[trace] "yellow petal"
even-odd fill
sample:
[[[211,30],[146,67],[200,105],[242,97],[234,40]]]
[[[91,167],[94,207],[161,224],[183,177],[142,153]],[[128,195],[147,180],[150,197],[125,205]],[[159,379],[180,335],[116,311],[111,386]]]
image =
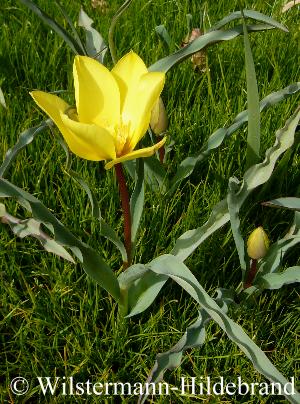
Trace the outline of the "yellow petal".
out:
[[[114,159],[116,156],[114,139],[107,129],[106,129],[93,124],[87,124],[75,121],[71,119],[65,114],[61,114],[62,121],[67,128],[72,132],[74,138],[79,139],[86,147],[90,151],[83,158],[96,161],[111,159]]]
[[[158,72],[153,72],[145,74],[141,77],[138,85],[138,89],[136,94],[130,105],[125,104],[124,108],[129,108],[122,111],[122,117],[126,117],[128,116],[131,122],[131,129],[132,127],[131,138],[129,144],[129,149],[133,150],[137,144],[144,135],[150,122],[151,112],[161,93],[165,82],[165,74]]]
[[[152,146],[136,150],[124,155],[109,162],[105,165],[105,169],[107,170],[113,167],[115,164],[130,160],[131,160],[143,157],[148,157],[153,155],[157,150],[163,146],[166,140],[165,136],[161,141],[156,144]]]
[[[109,70],[97,61],[91,58],[84,56],[76,56],[74,61],[73,70],[76,105],[80,122],[89,123],[94,123],[102,127],[114,126],[119,124],[120,116],[120,94],[118,85],[114,77]]]
[[[61,118],[61,114],[63,114],[71,107],[63,100],[55,95],[40,91],[34,91],[30,93],[30,94],[36,103],[55,123],[62,134],[71,151],[80,157],[85,158],[92,150],[79,138],[74,136],[70,130],[66,127]]]
[[[115,78],[118,84],[120,90],[121,104],[121,111],[126,103],[130,102],[131,97],[134,97],[136,93],[138,88],[138,84],[140,77],[144,74],[148,72],[146,65],[143,61],[137,54],[132,51],[130,51],[118,61],[114,68],[111,71]]]

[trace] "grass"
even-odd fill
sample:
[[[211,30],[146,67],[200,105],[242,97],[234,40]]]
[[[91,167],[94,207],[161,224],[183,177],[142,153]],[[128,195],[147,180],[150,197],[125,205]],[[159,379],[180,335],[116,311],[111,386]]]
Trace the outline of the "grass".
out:
[[[99,286],[87,278],[79,264],[73,266],[43,251],[35,241],[15,238],[7,228],[2,225],[0,244],[1,344],[0,402],[6,403],[30,403],[97,402],[93,397],[42,396],[37,387],[36,377],[74,376],[77,381],[124,382],[144,382],[154,362],[157,353],[165,351],[179,339],[185,329],[197,315],[197,308],[187,295],[174,284],[168,283],[153,305],[143,314],[125,322],[119,322],[116,305]],[[0,109],[1,157],[16,142],[21,131],[40,122],[43,116],[34,105],[28,93],[32,89],[69,91],[66,96],[72,98],[72,55],[63,42],[20,3],[8,0],[0,5],[1,40],[0,45],[0,78],[8,109]],[[170,121],[169,132],[175,144],[168,161],[170,176],[185,156],[196,154],[205,140],[216,129],[230,123],[237,113],[246,108],[246,93],[243,42],[242,37],[208,49],[208,62],[210,69],[211,93],[208,89],[209,74],[196,74],[188,60],[167,74],[167,82],[163,95]],[[244,130],[240,130],[207,160],[199,165],[189,180],[182,184],[172,198],[166,202],[160,193],[147,189],[145,210],[136,251],[136,262],[146,262],[159,255],[170,251],[176,239],[187,230],[195,228],[205,222],[214,204],[226,196],[229,176],[242,177],[245,163],[246,138]],[[99,249],[111,267],[118,270],[121,257],[108,241],[98,238],[99,225],[92,219],[89,203],[85,194],[64,171],[65,155],[50,133],[44,132],[18,156],[7,179],[38,197],[68,227],[82,240]],[[202,2],[157,0],[146,2],[136,0],[122,17],[116,31],[118,57],[133,48],[149,65],[166,54],[154,31],[155,26],[164,23],[178,47],[186,34],[186,13],[192,13],[194,26],[198,26],[203,10],[205,28],[238,8],[236,1]],[[253,306],[236,308],[230,312],[231,317],[241,325],[287,378],[299,375],[299,291],[292,285],[277,291],[263,293]],[[296,22],[300,12],[295,7],[284,15],[280,14],[280,0],[271,4],[258,0],[249,3],[248,7],[272,16],[289,27],[289,35],[278,30],[250,35],[261,98],[297,80],[299,76],[296,47],[300,37]],[[221,375],[228,381],[236,381],[238,376],[248,382],[264,381],[243,354],[214,323],[207,327],[207,343],[199,350],[190,350],[185,356],[181,367],[165,374],[165,380],[177,387],[182,376],[191,377],[209,376],[216,381]],[[230,229],[226,226],[211,237],[187,260],[187,265],[210,294],[218,287],[236,287],[240,280],[238,259]],[[80,173],[96,191],[105,220],[122,233],[121,213],[113,171],[105,172],[99,164],[72,157],[72,168]],[[290,213],[260,207],[257,196],[248,201],[242,226],[245,237],[255,225],[263,224],[273,241],[283,235],[292,217]],[[273,143],[275,130],[282,126],[297,105],[297,95],[262,114],[262,145],[263,151]],[[294,154],[267,194],[267,198],[296,195],[299,179],[299,154]],[[175,394],[169,397],[156,397],[155,402],[258,403],[285,402],[279,398],[217,396],[208,398],[183,397]],[[86,0],[82,4],[86,12],[94,19],[96,28],[106,37],[111,18],[121,2],[111,1],[107,12],[102,14]],[[9,389],[10,380],[19,375],[30,380],[30,392],[25,396],[14,396]],[[64,22],[53,2],[35,1],[51,15]],[[74,22],[77,18],[81,3],[77,0],[65,5]],[[102,397],[101,402],[136,402],[132,397]],[[10,201],[7,206],[10,213],[22,216],[23,211]],[[288,263],[299,266],[299,251],[288,256]]]

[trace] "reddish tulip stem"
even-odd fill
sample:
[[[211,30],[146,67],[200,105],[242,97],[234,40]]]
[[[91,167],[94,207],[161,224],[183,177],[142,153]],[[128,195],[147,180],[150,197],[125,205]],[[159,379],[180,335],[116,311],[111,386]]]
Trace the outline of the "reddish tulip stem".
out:
[[[165,153],[165,149],[164,145],[158,150],[160,163],[163,164],[164,162]],[[158,138],[159,142],[160,141],[164,138],[160,136]]]
[[[244,289],[246,289],[252,286],[252,283],[256,275],[257,271],[257,261],[256,259],[252,259],[250,269],[248,273],[246,281],[244,285]]]
[[[124,219],[124,237],[125,247],[127,254],[127,262],[123,262],[123,267],[126,268],[130,266],[131,258],[131,221],[130,202],[129,195],[123,170],[121,163],[117,163],[115,167],[116,174],[119,186],[119,190],[122,207]]]

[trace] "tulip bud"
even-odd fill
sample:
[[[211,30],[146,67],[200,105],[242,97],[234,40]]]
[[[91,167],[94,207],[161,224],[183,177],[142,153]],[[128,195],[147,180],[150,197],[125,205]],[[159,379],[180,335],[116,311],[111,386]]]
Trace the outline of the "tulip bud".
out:
[[[247,244],[247,252],[249,257],[253,259],[257,260],[264,257],[266,254],[269,247],[269,240],[267,235],[262,227],[258,227],[251,233],[248,239]]]
[[[152,110],[150,122],[150,126],[153,132],[158,136],[165,132],[168,126],[168,120],[165,108],[162,100],[160,96],[159,98],[154,106]]]

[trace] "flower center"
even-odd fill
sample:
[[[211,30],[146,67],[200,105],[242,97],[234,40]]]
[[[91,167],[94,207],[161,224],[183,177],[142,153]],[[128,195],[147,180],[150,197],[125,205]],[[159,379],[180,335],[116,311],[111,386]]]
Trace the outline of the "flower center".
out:
[[[125,123],[121,122],[116,128],[116,141],[115,145],[116,149],[116,153],[117,157],[118,157],[122,156],[125,152],[126,148],[126,143],[127,143],[129,139],[129,135],[130,123],[123,124]]]

